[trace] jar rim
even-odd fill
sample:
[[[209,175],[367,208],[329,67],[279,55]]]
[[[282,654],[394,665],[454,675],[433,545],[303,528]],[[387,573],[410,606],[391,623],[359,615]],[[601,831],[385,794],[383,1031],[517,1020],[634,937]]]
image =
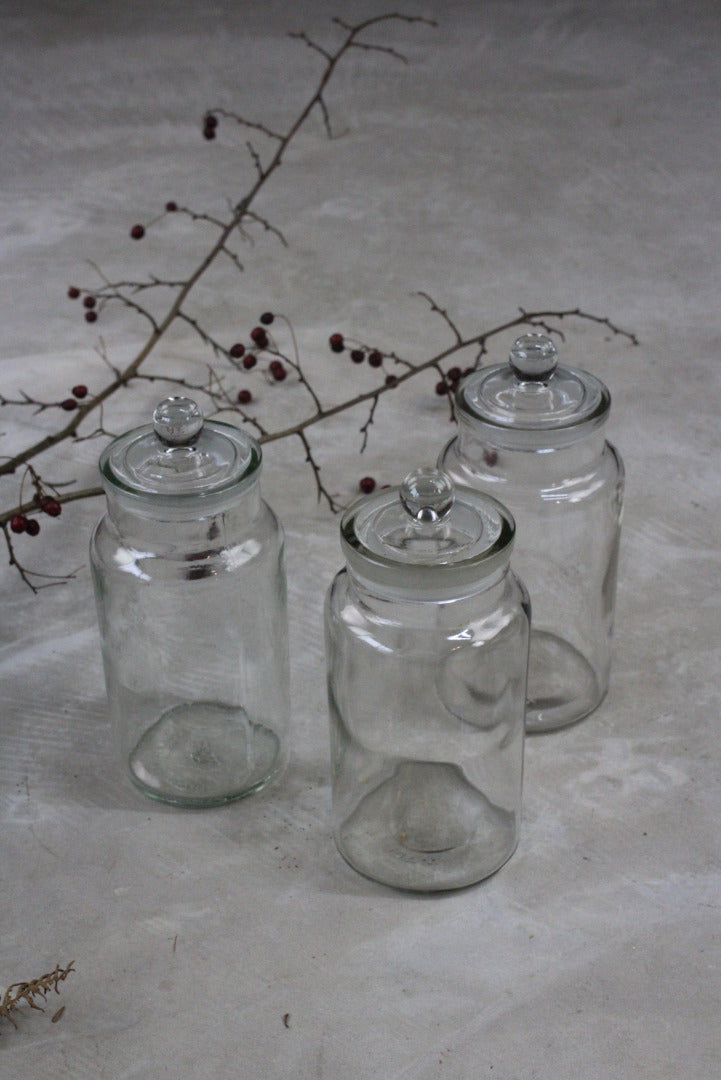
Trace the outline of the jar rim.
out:
[[[102,482],[107,494],[129,499],[137,506],[143,503],[188,509],[191,504],[224,501],[238,494],[257,479],[262,461],[262,452],[259,443],[244,431],[231,424],[220,421],[204,421],[202,441],[196,446],[170,446],[159,448],[154,425],[147,424],[119,436],[110,442],[100,454],[99,465]],[[203,466],[189,459],[185,474],[175,469],[179,456],[198,457],[203,454]],[[167,471],[160,467],[154,471],[147,467],[149,461],[158,460],[163,467],[162,455],[167,455]],[[157,455],[151,460],[151,452]]]
[[[356,500],[344,513],[340,525],[341,546],[351,571],[360,578],[384,589],[402,593],[407,598],[427,599],[431,596],[459,593],[485,586],[487,579],[508,565],[515,537],[515,521],[510,511],[496,499],[467,487],[456,486],[454,513],[460,511],[477,516],[480,526],[477,537],[465,547],[457,546],[449,555],[440,550],[426,558],[410,558],[400,549],[395,550],[373,538],[374,524],[390,509],[400,501],[402,484]]]
[[[491,441],[497,441],[505,446],[532,449],[549,445],[558,446],[570,445],[604,423],[610,410],[611,395],[604,383],[594,375],[581,369],[558,365],[546,379],[521,381],[508,363],[500,363],[482,369],[469,377],[459,386],[455,397],[459,419],[485,432]]]

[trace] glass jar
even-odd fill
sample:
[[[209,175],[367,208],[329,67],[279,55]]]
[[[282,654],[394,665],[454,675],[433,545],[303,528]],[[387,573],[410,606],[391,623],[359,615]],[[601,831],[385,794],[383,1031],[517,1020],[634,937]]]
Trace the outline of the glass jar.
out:
[[[582,719],[599,705],[608,689],[624,479],[622,459],[603,434],[610,407],[609,390],[589,372],[559,365],[556,347],[546,335],[533,333],[519,338],[511,349],[510,363],[486,367],[466,379],[457,393],[458,433],[441,454],[438,462],[457,482],[494,495],[510,508],[518,526],[514,565],[529,589],[533,610],[526,726],[529,732],[552,730]]]
[[[406,890],[433,891],[469,886],[493,873],[511,856],[517,844],[521,810],[524,721],[529,629],[528,594],[508,566],[514,534],[513,518],[495,499],[454,487],[448,476],[436,470],[422,469],[410,474],[399,488],[386,489],[356,502],[341,519],[341,542],[348,564],[336,576],[327,595],[325,614],[331,745],[333,822],[336,845],[349,864],[367,877]]]
[[[134,784],[150,797],[187,808],[220,805],[260,789],[281,771],[286,759],[286,734],[289,716],[289,668],[283,533],[278,520],[260,496],[261,449],[253,438],[230,424],[204,420],[196,404],[188,398],[172,397],[160,403],[151,423],[115,439],[100,456],[100,472],[107,499],[107,512],[94,530],[90,547],[111,723],[120,756]]]

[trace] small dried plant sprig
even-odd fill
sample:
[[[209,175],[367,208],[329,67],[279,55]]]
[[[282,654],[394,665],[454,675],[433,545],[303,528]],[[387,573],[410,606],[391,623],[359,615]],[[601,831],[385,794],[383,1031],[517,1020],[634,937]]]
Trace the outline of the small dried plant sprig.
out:
[[[58,987],[75,969],[73,960],[65,968],[58,964],[54,970],[28,982],[17,982],[10,985],[5,991],[0,1002],[0,1018],[7,1020],[16,1030],[18,1026],[13,1014],[24,1005],[39,1011],[45,1011],[39,1001],[45,1002],[50,992],[60,993]]]

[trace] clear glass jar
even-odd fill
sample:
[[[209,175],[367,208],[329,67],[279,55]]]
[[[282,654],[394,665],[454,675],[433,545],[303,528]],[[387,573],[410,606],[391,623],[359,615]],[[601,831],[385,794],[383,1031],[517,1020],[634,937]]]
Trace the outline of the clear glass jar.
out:
[[[533,609],[526,725],[529,733],[560,728],[587,716],[602,700],[608,689],[624,479],[621,456],[603,436],[611,403],[608,389],[589,372],[559,365],[555,344],[544,334],[527,334],[515,341],[509,363],[484,368],[464,381],[457,394],[458,433],[441,454],[438,464],[458,482],[494,495],[510,508],[518,524],[513,564],[529,589]]]
[[[90,547],[111,723],[119,754],[134,784],[149,797],[185,807],[206,807],[226,803],[264,787],[285,766],[289,705],[289,669],[283,534],[280,524],[259,493],[261,451],[255,440],[231,424],[206,421],[190,398],[168,398],[155,409],[154,422],[113,440],[99,458],[108,511],[93,532]]]
[[[352,867],[370,878],[406,890],[433,891],[469,886],[493,873],[511,856],[517,844],[521,810],[524,720],[529,630],[528,595],[508,565],[515,531],[512,516],[494,499],[454,487],[449,478],[436,470],[420,469],[401,484],[359,500],[343,515],[340,540],[348,563],[336,576],[327,595],[325,614],[331,745],[333,821],[337,848]]]

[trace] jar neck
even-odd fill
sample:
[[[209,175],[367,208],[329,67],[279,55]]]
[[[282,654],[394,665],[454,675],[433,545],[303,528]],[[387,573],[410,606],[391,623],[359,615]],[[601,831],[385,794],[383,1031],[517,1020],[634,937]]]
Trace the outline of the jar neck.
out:
[[[460,459],[480,468],[484,472],[494,467],[493,452],[504,451],[544,457],[551,454],[560,455],[581,467],[597,459],[603,451],[605,443],[605,422],[601,420],[578,429],[562,429],[523,433],[525,438],[519,439],[515,429],[508,430],[479,422],[476,418],[460,412],[458,418],[457,452]]]
[[[424,605],[429,607],[461,603],[466,600],[474,600],[480,595],[494,589],[505,577],[509,568],[509,559],[499,562],[492,571],[460,589],[456,586],[450,585],[445,589],[435,585],[425,589],[421,581],[414,587],[395,586],[386,582],[381,582],[366,576],[356,568],[348,564],[346,568],[350,582],[358,594],[372,606],[375,600],[381,604],[408,605],[416,608]]]
[[[239,529],[256,519],[261,512],[262,503],[259,483],[255,479],[232,498],[215,499],[202,497],[175,499],[139,498],[128,493],[106,488],[108,516],[120,535],[127,538],[170,541],[181,537],[185,540],[216,540],[221,531]]]

